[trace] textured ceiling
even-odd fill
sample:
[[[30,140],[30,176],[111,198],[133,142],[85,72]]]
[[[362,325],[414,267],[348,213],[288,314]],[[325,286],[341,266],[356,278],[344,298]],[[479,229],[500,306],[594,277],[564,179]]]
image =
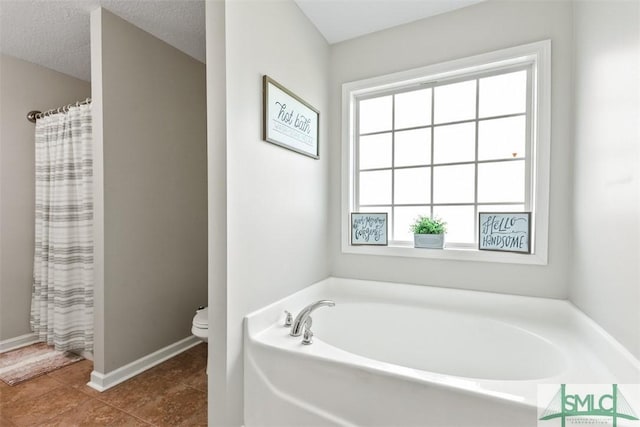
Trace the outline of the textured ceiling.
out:
[[[90,80],[90,12],[101,6],[202,62],[205,62],[205,13],[203,0],[67,0],[63,1],[49,0],[0,0],[0,52],[62,72],[86,80]]]
[[[205,63],[205,11],[204,0],[0,0],[0,52],[22,59],[86,80],[90,80],[90,12],[101,6],[195,58]],[[334,43],[467,6],[483,0],[295,0],[301,9],[324,36],[329,43]]]
[[[363,35],[443,13],[478,3],[484,0],[295,0],[297,4],[323,35],[328,42],[332,44]]]

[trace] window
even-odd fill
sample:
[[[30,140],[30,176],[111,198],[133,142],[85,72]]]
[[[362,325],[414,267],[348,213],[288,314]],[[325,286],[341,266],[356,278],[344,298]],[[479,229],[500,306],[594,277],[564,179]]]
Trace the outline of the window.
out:
[[[355,210],[362,212],[387,212],[389,220],[389,239],[394,244],[410,244],[413,239],[408,227],[418,215],[442,217],[449,225],[447,247],[477,247],[477,214],[481,211],[525,211],[531,206],[529,180],[525,172],[530,166],[531,80],[531,64],[494,71],[487,71],[452,81],[442,81],[392,89],[389,93],[366,94],[356,97],[356,133]]]
[[[343,213],[343,251],[384,254],[397,247],[412,250],[400,252],[407,256],[457,257],[436,253],[466,250],[465,259],[475,259],[469,252],[479,253],[478,259],[518,262],[511,254],[488,254],[476,251],[478,234],[478,212],[532,211],[534,224],[532,240],[535,256],[524,263],[546,263],[548,184],[548,122],[549,108],[548,65],[549,41],[529,45],[365,81],[346,84],[343,88],[345,123],[344,135],[343,204],[347,209]],[[389,248],[349,248],[345,243],[344,218],[351,212],[387,212],[389,221]],[[413,237],[408,227],[418,215],[437,216],[448,222],[446,251],[413,250]],[[517,255],[521,261],[527,256]]]

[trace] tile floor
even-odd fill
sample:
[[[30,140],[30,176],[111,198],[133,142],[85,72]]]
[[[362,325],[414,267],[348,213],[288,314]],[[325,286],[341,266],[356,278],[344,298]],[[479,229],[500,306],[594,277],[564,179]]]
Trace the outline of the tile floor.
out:
[[[92,361],[85,360],[12,387],[0,381],[0,427],[37,426],[207,426],[207,381],[206,370],[207,346],[203,343],[107,391],[100,393],[86,386],[93,368]]]

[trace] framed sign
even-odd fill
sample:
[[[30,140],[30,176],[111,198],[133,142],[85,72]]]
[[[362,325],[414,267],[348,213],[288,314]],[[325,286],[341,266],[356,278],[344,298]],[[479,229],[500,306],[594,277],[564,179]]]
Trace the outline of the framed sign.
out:
[[[483,250],[513,252],[531,254],[531,243],[530,239],[531,229],[531,212],[479,212],[479,250]]]
[[[388,245],[388,238],[387,240],[388,228],[387,213],[351,213],[351,245],[375,245],[384,246]]]
[[[272,143],[308,156],[317,159],[319,158],[319,111],[303,100],[269,77],[264,74],[263,79],[263,139]]]

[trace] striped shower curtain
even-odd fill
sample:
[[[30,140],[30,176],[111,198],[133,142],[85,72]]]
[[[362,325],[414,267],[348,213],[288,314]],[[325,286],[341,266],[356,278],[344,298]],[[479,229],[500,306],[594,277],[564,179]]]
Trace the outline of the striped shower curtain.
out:
[[[36,194],[34,271],[31,312],[31,328],[40,340],[54,346],[58,350],[76,350],[92,352],[93,348],[93,201],[92,174],[92,135],[91,104],[71,106],[68,111],[47,116],[37,120],[35,141],[36,159]]]

